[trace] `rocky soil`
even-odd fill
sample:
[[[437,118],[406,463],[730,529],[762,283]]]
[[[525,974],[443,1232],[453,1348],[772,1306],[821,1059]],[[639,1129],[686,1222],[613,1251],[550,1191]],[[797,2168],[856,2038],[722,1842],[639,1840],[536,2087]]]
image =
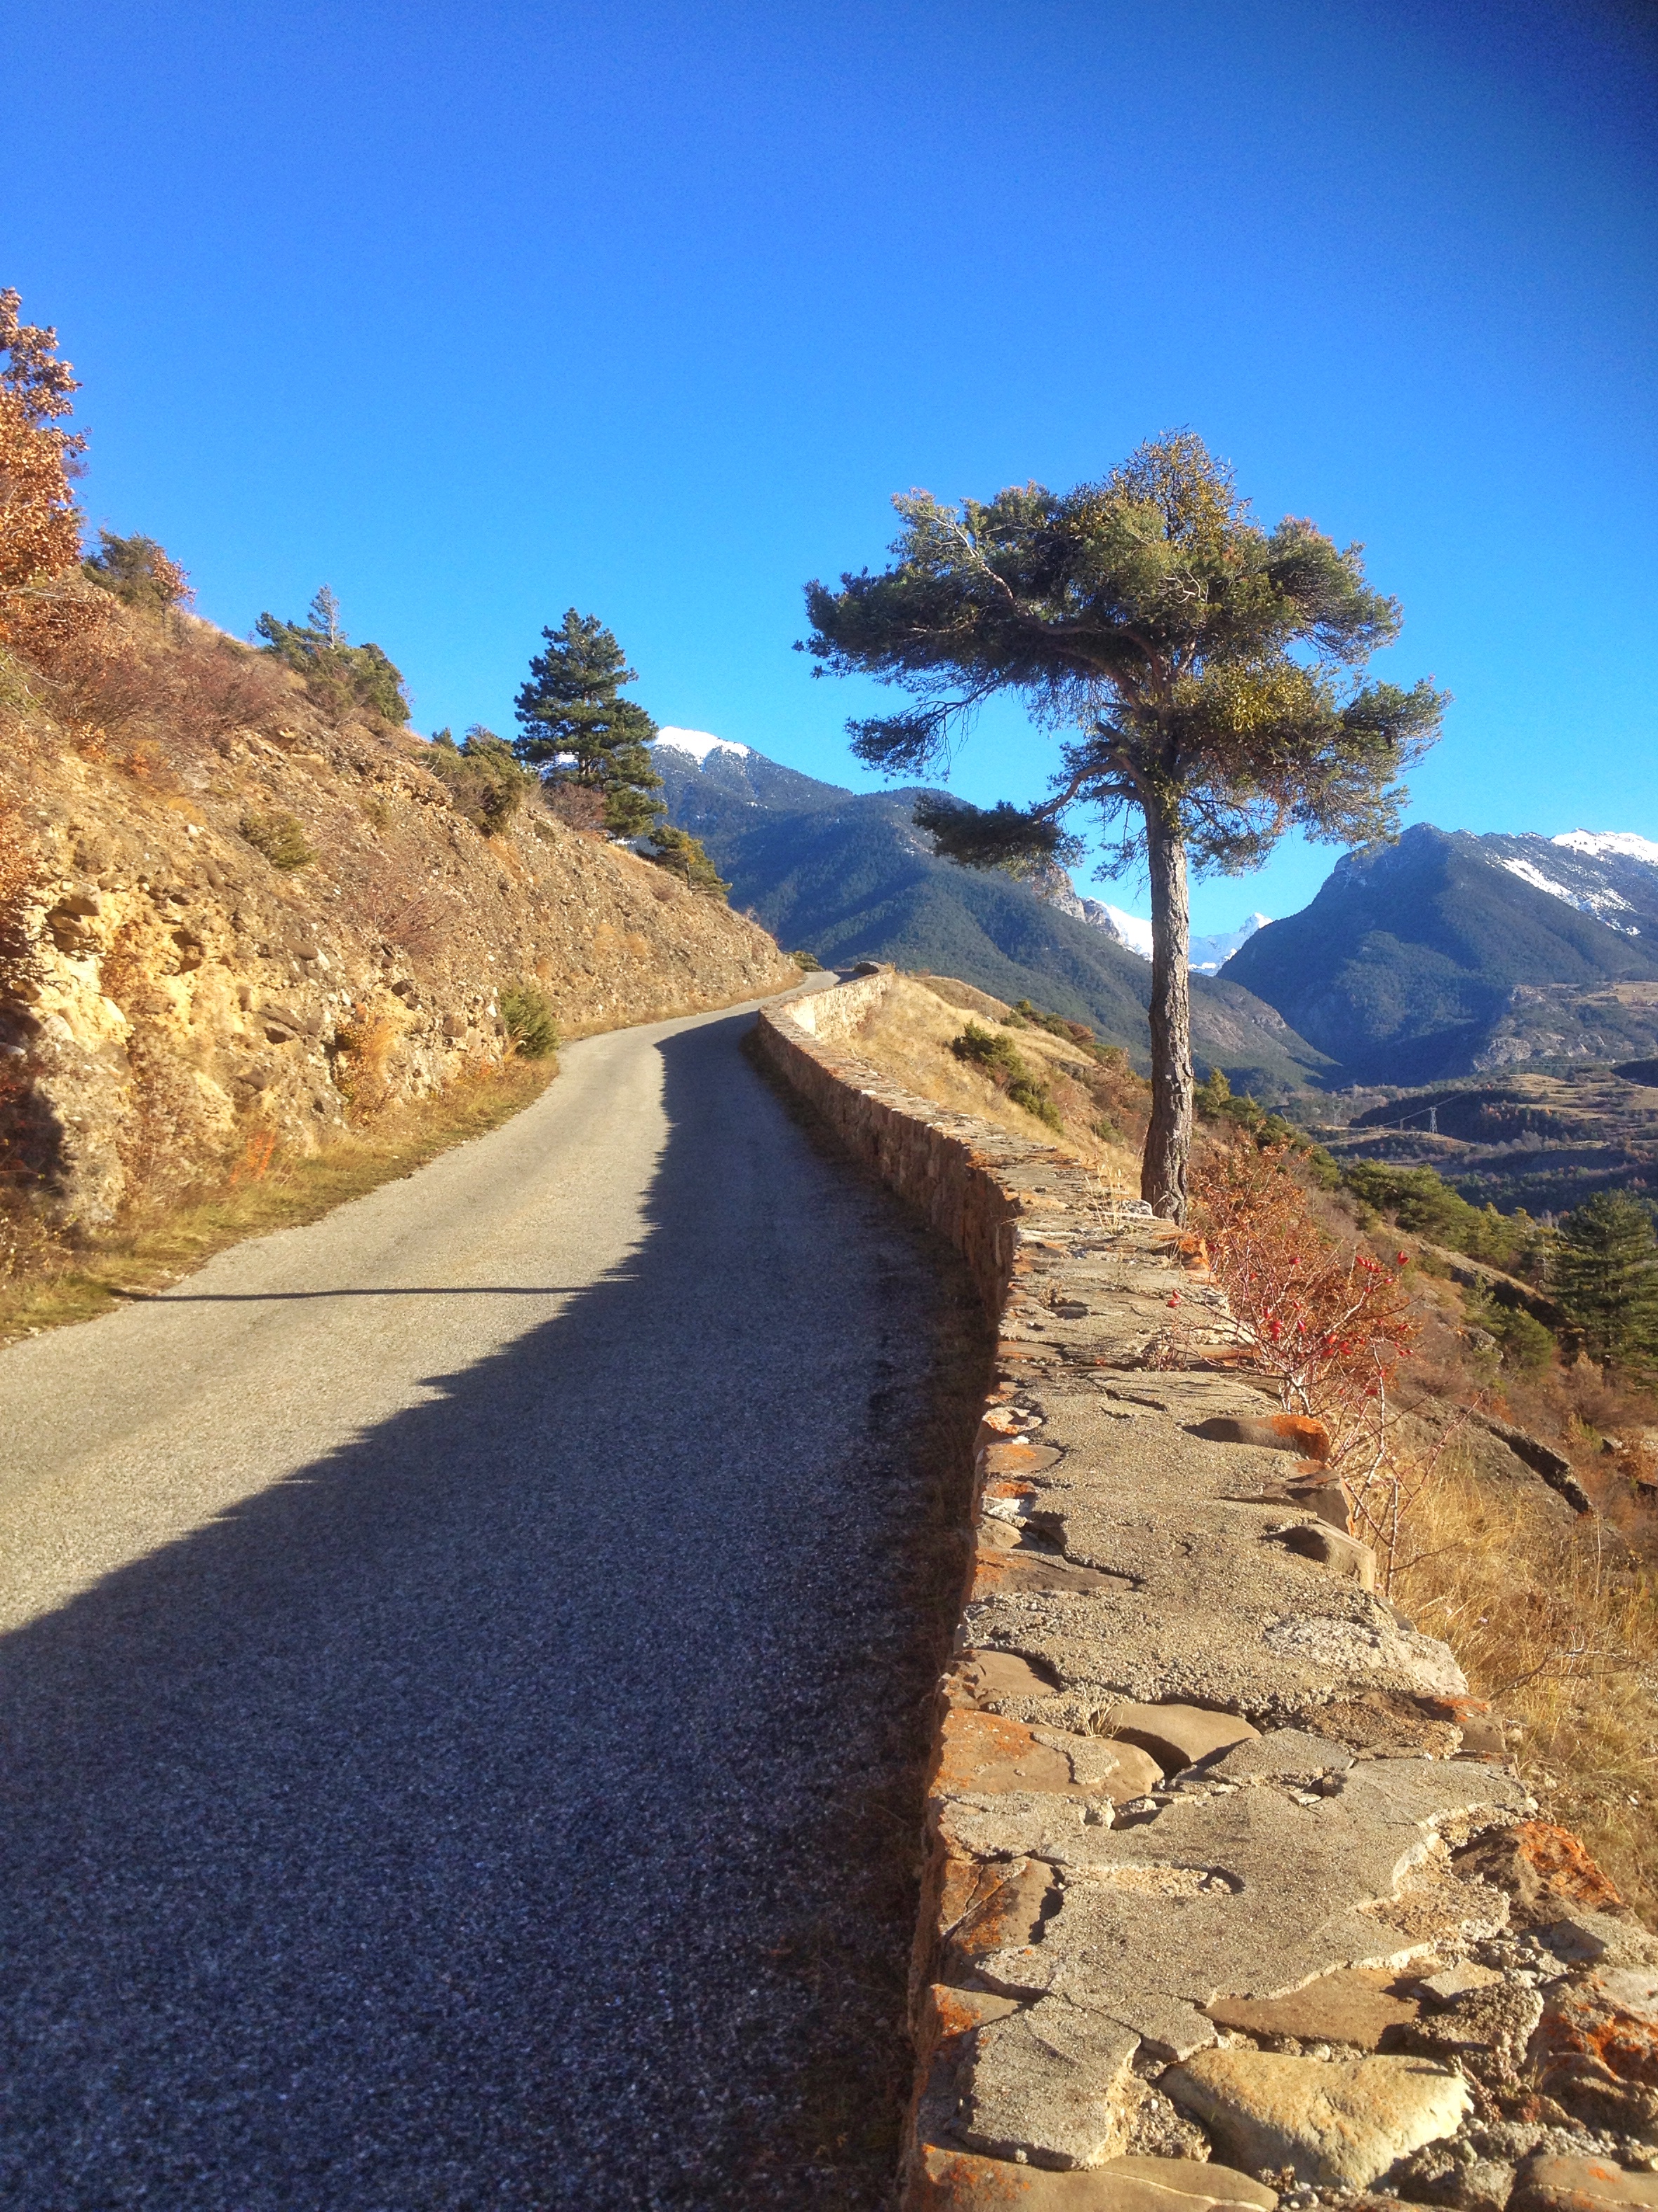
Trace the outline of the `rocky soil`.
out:
[[[761,928],[626,851],[566,826],[531,798],[498,835],[483,835],[423,763],[430,750],[410,731],[328,722],[296,685],[252,654],[241,657],[257,677],[246,726],[209,715],[81,721],[43,686],[16,686],[0,706],[9,726],[0,807],[20,884],[0,921],[0,1094],[9,1182],[43,1202],[58,1224],[97,1230],[139,1201],[164,1204],[247,1154],[310,1151],[346,1126],[487,1069],[510,1050],[501,993],[525,982],[544,994],[565,1036],[750,998],[793,981],[797,971]],[[240,649],[213,638],[220,659]]]

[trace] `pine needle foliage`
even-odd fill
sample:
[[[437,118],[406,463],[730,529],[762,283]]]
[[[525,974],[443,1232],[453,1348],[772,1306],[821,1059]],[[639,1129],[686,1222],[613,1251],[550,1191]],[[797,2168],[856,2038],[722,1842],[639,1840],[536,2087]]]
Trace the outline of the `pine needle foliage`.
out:
[[[561,1040],[552,1007],[542,991],[532,982],[519,981],[505,988],[500,994],[499,1006],[502,1022],[519,1056],[531,1060],[545,1058],[555,1053]]]
[[[434,733],[427,763],[445,785],[452,805],[485,836],[501,834],[513,819],[525,796],[536,789],[536,780],[520,766],[509,743],[481,725],[473,725],[458,745],[447,727]]]
[[[719,875],[718,870],[698,838],[687,831],[664,823],[656,823],[648,832],[648,842],[641,848],[643,857],[703,895],[721,899],[727,897],[732,885]]]
[[[1153,916],[1152,1112],[1142,1172],[1142,1191],[1161,1214],[1184,1217],[1192,1113],[1187,865],[1235,873],[1255,866],[1292,826],[1318,840],[1359,845],[1393,835],[1402,793],[1396,778],[1436,738],[1446,700],[1427,681],[1409,689],[1362,680],[1369,657],[1398,634],[1400,608],[1367,584],[1359,546],[1339,548],[1309,521],[1287,518],[1268,531],[1237,493],[1231,471],[1190,430],[1151,440],[1103,479],[1058,494],[1033,483],[952,507],[919,490],[893,501],[902,525],[890,567],[805,587],[815,672],[872,676],[911,695],[905,712],[849,723],[855,753],[872,766],[905,778],[941,766],[987,701],[1011,693],[1060,740],[1051,795],[1035,805],[976,809],[935,794],[919,802],[914,817],[947,858],[1026,873],[1079,855],[1072,817],[1090,814],[1108,841],[1108,872],[1144,860]]]
[[[373,642],[352,645],[340,623],[338,602],[331,589],[324,585],[313,599],[306,623],[287,623],[268,611],[260,614],[255,629],[265,651],[303,678],[310,698],[337,724],[355,714],[368,714],[399,727],[408,720],[408,702],[402,676],[381,647]]]
[[[1658,1366],[1658,1243],[1648,1210],[1626,1192],[1600,1192],[1564,1221],[1551,1272],[1551,1289],[1591,1358],[1627,1372],[1646,1372]]]
[[[514,749],[520,762],[533,768],[551,785],[570,784],[599,793],[604,803],[604,827],[612,836],[629,839],[651,834],[665,810],[655,794],[662,786],[647,750],[658,726],[643,708],[621,696],[622,688],[638,680],[615,635],[593,616],[583,616],[572,607],[557,629],[543,629],[546,650],[532,659],[528,678],[518,694],[515,708],[520,732]]]
[[[1010,1038],[969,1020],[958,1037],[953,1041],[950,1048],[957,1059],[981,1068],[1013,1103],[1057,1131],[1062,1121],[1048,1084],[1037,1075]]]
[[[193,596],[185,570],[155,540],[140,533],[124,538],[100,528],[98,549],[82,563],[83,574],[127,606],[161,617],[188,603]]]

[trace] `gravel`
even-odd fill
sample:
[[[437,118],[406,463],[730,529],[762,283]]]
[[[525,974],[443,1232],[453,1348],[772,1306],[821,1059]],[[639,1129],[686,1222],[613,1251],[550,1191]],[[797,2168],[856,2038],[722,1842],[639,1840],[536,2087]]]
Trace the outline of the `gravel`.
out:
[[[314,1224],[228,1252],[162,1298],[0,1354],[3,1775],[0,1788],[0,2200],[25,2212],[144,2205],[174,2212],[864,2203],[875,2185],[833,2134],[853,2027],[829,1938],[860,1877],[858,1808],[890,1778],[906,1639],[902,1577],[909,1460],[938,1289],[928,1249],[871,1186],[816,1148],[739,1054],[744,1018],[720,1017],[587,1040],[544,1099],[503,1129]]]

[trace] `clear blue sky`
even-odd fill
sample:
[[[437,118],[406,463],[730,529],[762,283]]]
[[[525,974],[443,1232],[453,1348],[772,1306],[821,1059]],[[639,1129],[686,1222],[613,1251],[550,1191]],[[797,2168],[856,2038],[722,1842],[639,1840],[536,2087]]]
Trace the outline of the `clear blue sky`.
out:
[[[1655,693],[1658,57],[1651,11],[1602,0],[847,0],[305,7],[11,0],[3,62],[9,155],[0,270],[78,365],[94,447],[83,499],[91,521],[158,536],[191,571],[203,613],[244,634],[264,607],[293,616],[329,580],[355,636],[379,641],[408,675],[418,726],[510,725],[511,700],[542,626],[574,603],[618,631],[659,720],[718,732],[830,780],[856,782],[841,725],[871,703],[793,655],[803,580],[880,561],[894,491],[920,484],[944,496],[1097,476],[1149,433],[1189,423],[1230,459],[1265,518],[1291,510],[1368,546],[1372,577],[1406,604],[1394,672],[1430,674],[1457,695],[1441,750],[1416,776],[1412,815],[1466,828],[1658,830]],[[1045,749],[1011,713],[986,720],[954,780],[973,799],[1034,794]],[[1199,927],[1304,903],[1333,855],[1288,851],[1258,877],[1199,890]]]

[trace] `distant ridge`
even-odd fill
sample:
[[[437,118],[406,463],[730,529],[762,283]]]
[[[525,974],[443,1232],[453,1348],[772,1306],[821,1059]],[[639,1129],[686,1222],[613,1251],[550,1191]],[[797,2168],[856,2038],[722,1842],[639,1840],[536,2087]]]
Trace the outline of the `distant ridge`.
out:
[[[1658,848],[1628,833],[1480,836],[1415,824],[1394,844],[1344,857],[1308,908],[1260,929],[1227,963],[1221,974],[1264,999],[1357,1081],[1411,1085],[1530,1064],[1633,1060],[1658,1049]]]
[[[1025,998],[1088,1024],[1145,1065],[1149,963],[1086,915],[1066,878],[1049,898],[1001,873],[968,871],[938,860],[911,820],[914,790],[856,794],[701,732],[660,734],[653,751],[672,822],[698,836],[733,887],[733,904],[751,909],[783,945],[809,951],[829,966],[871,957],[960,979],[1007,1001]],[[1235,1086],[1268,1098],[1317,1080],[1327,1064],[1273,1010],[1229,980],[1194,975],[1193,1047],[1202,1066],[1222,1066]]]

